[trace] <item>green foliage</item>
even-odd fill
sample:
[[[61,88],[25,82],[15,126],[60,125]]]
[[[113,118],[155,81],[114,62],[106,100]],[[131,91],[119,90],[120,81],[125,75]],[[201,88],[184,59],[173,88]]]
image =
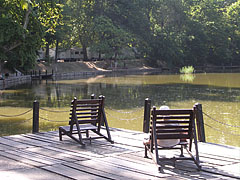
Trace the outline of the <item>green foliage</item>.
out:
[[[192,66],[185,66],[180,69],[180,73],[185,74],[190,74],[194,73],[194,67]]]
[[[54,33],[54,29],[56,28],[56,23],[59,16],[60,9],[53,1],[47,0],[36,1],[24,0],[1,0],[0,2],[2,6],[0,10],[1,11],[0,22],[0,63],[3,63],[3,61],[7,61],[6,66],[12,68],[16,68],[26,70],[33,67],[36,61],[37,49],[38,51],[43,41],[43,38],[46,32]]]
[[[95,26],[93,27],[93,31],[95,35],[95,40],[91,46],[92,50],[93,51],[98,52],[101,54],[105,54],[105,56],[113,57],[111,56],[116,55],[120,54],[121,50],[126,47],[127,47],[130,42],[131,44],[131,40],[128,33],[123,29],[113,24],[112,20],[108,17],[100,16],[101,17],[96,17],[94,21]]]
[[[51,47],[69,48],[75,46],[83,48],[84,59],[88,59],[87,48],[90,47],[91,51],[110,58],[121,58],[121,50],[127,47],[132,48],[138,57],[145,58],[153,64],[157,65],[164,61],[169,67],[174,66],[181,67],[191,63],[193,66],[208,64],[221,65],[240,64],[240,33],[239,26],[240,0],[204,0],[200,1],[184,0],[136,0],[132,1],[126,0],[117,1],[103,0],[25,0],[0,0],[0,62],[8,61],[9,66],[15,67],[28,68],[34,65],[36,57],[36,51],[42,46],[48,50]]]

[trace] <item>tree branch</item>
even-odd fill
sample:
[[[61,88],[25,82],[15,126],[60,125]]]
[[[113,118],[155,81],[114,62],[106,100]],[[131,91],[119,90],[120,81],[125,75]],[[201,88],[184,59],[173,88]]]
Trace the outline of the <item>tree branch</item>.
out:
[[[31,12],[31,10],[29,7],[28,9],[25,16],[24,24],[23,29],[25,29],[26,31],[27,27],[29,20],[29,16]]]

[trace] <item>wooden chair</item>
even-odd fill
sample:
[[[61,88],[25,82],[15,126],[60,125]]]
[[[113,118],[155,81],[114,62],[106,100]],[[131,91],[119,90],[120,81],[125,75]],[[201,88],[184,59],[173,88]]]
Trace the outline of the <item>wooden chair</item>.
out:
[[[149,151],[152,158],[158,167],[159,171],[162,171],[163,161],[170,160],[174,162],[174,166],[177,160],[193,160],[200,171],[201,168],[199,158],[198,148],[196,135],[195,122],[195,114],[193,109],[179,109],[161,110],[157,110],[155,106],[151,111],[150,140],[149,138],[150,142],[145,143],[145,157],[147,157]],[[173,157],[167,158],[159,156],[159,150],[170,150],[173,149],[178,149],[182,151],[178,157]],[[167,140],[171,140],[173,139],[179,139],[178,143],[171,147],[161,147],[157,144],[163,140],[165,141]],[[183,148],[187,151],[190,157],[185,157],[183,154]],[[193,142],[195,146],[195,156],[193,155],[192,150],[192,146]]]
[[[90,140],[90,143],[92,139],[104,138],[108,141],[112,143],[114,143],[111,138],[111,137],[106,117],[104,109],[104,96],[100,96],[99,99],[85,99],[79,100],[75,97],[73,101],[71,103],[71,108],[69,126],[60,126],[59,129],[59,138],[61,142],[62,140],[62,136],[65,135],[69,136],[71,138],[82,145],[86,144],[82,141],[84,140]],[[107,133],[107,136],[103,135],[100,131],[101,130],[103,125],[105,126],[105,129]],[[97,136],[91,137],[89,135],[89,130],[90,130],[96,134],[97,134]],[[78,138],[74,136],[74,134],[78,134]],[[85,137],[82,136],[85,134]]]

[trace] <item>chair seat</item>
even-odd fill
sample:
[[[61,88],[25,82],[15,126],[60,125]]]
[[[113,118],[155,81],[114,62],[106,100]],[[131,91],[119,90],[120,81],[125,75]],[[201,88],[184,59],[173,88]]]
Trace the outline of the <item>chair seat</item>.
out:
[[[99,127],[97,127],[91,124],[82,124],[84,125],[79,125],[81,131],[88,130],[95,130]],[[61,128],[68,132],[70,131],[70,126],[60,126],[60,128]],[[73,130],[74,131],[78,131],[76,125],[74,125]]]

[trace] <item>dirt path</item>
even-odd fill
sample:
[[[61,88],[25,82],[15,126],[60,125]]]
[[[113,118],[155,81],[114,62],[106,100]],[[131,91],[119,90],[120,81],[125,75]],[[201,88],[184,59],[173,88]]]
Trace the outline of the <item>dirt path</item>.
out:
[[[79,62],[63,62],[53,63],[49,65],[48,63],[38,63],[35,69],[35,70],[46,71],[51,72],[52,70],[57,73],[73,72],[88,71],[107,71],[111,70],[109,63],[110,62],[102,61],[87,62],[81,61],[77,61]],[[148,69],[151,67],[146,66],[143,61],[144,60],[124,60],[125,65],[127,69]],[[118,69],[119,69],[123,68],[120,62],[117,68]]]

